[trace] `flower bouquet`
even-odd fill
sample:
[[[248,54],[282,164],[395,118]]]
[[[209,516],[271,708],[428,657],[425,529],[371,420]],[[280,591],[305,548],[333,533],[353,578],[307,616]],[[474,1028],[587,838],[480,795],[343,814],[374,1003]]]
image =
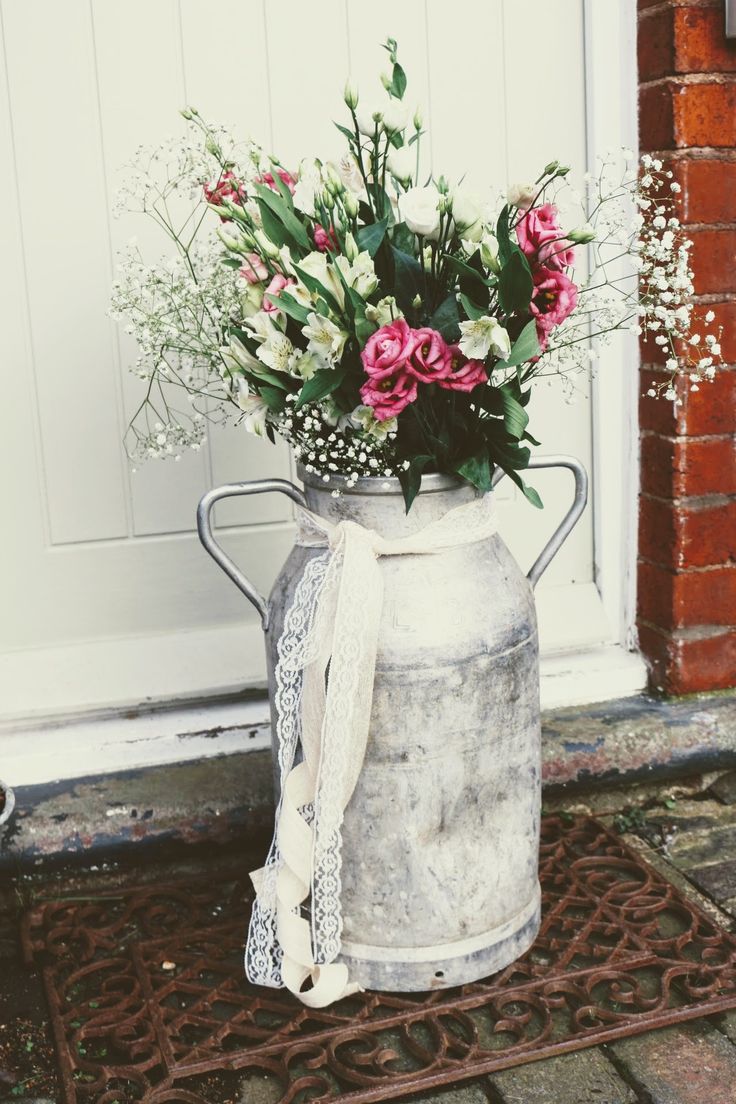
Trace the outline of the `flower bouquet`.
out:
[[[440,174],[420,178],[422,115],[406,106],[407,80],[391,38],[382,100],[368,106],[351,85],[346,86],[345,156],[337,163],[310,159],[288,169],[252,141],[238,146],[223,128],[208,125],[193,107],[182,112],[190,127],[185,141],[141,152],[121,202],[152,217],[175,243],[174,257],[151,267],[132,247],[113,290],[113,313],[126,320],[142,351],[135,369],[148,388],[131,425],[130,452],[162,458],[203,444],[206,420],[236,416],[251,433],[287,439],[306,470],[355,482],[360,476],[398,476],[408,510],[426,472],[452,473],[486,492],[500,467],[538,507],[541,499],[521,478],[534,444],[527,409],[532,387],[539,378],[591,370],[598,344],[623,328],[646,334],[668,350],[666,377],[659,390],[678,403],[678,378],[694,387],[713,376],[720,352],[717,334],[691,334],[689,246],[672,211],[677,185],[658,159],[609,158],[585,176],[580,192],[570,185],[567,166],[547,164],[533,183],[517,185],[495,202]],[[563,225],[562,205],[580,209],[576,223]]]

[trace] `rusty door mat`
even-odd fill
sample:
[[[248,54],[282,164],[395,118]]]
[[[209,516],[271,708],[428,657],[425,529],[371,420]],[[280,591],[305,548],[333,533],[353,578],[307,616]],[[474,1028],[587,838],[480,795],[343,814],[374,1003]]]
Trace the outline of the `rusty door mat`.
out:
[[[544,898],[543,925],[535,945],[520,961],[481,983],[423,994],[360,994],[323,1011],[308,1010],[282,991],[252,987],[243,978],[242,950],[250,902],[245,884],[203,882],[136,888],[90,899],[68,898],[38,905],[24,918],[23,937],[26,958],[42,970],[53,1024],[66,1104],[206,1104],[234,1098],[217,1094],[217,1086],[239,1085],[236,1098],[286,1104],[383,1101],[736,1006],[736,940],[595,820],[550,818],[542,823],[541,876]]]

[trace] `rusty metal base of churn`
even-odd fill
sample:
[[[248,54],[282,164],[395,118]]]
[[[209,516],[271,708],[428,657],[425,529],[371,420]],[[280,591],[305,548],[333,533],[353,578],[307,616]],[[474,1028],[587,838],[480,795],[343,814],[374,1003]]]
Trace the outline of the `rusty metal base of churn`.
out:
[[[277,1102],[367,1102],[399,1099],[405,1095],[736,1006],[736,940],[596,821],[580,818],[569,825],[554,816],[543,823],[540,871],[543,893],[543,923],[536,942],[524,957],[486,981],[425,994],[363,993],[322,1011],[308,1010],[284,992],[250,987],[242,976],[242,947],[249,904],[244,885],[213,881],[133,888],[105,897],[60,899],[36,906],[24,919],[23,940],[27,959],[43,971],[67,1104],[214,1104],[235,1099]]]

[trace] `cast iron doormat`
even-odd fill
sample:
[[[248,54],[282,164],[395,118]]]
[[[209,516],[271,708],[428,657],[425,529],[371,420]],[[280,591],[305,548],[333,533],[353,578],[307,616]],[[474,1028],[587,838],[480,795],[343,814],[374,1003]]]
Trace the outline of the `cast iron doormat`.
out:
[[[282,992],[251,988],[242,976],[242,948],[249,904],[245,887],[223,882],[140,887],[100,898],[59,900],[37,906],[24,919],[25,954],[43,970],[67,1104],[206,1104],[235,1099],[283,1104],[383,1101],[736,1006],[736,941],[594,819],[578,819],[568,825],[556,817],[544,820],[541,859],[544,917],[540,936],[526,957],[490,979],[458,989],[421,994],[361,994],[323,1011],[310,1011]]]

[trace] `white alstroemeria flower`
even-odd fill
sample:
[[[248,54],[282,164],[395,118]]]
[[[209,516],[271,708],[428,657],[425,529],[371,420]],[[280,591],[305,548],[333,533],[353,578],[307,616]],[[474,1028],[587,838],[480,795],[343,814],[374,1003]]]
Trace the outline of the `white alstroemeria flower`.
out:
[[[294,261],[289,247],[285,245],[280,248],[278,263],[281,270],[284,275],[293,277],[295,276],[294,265]]]
[[[434,185],[429,186],[412,188],[399,197],[398,205],[401,218],[406,224],[409,230],[419,236],[435,241],[439,237],[440,221],[439,205],[440,193]]]
[[[268,413],[268,406],[258,395],[251,394],[246,380],[240,379],[237,400],[238,405],[245,415],[242,421],[246,431],[261,437],[265,436]]]
[[[294,348],[288,337],[275,327],[266,339],[259,347],[256,354],[258,359],[269,368],[277,372],[289,373],[294,352]]]
[[[319,251],[313,251],[299,262],[299,267],[305,272],[319,281],[327,290],[333,294],[340,307],[344,307],[344,288],[339,276],[329,262],[326,254]]]
[[[458,344],[461,351],[468,359],[484,360],[490,351],[502,359],[509,355],[511,346],[508,334],[495,317],[484,316],[476,320],[471,320],[460,323],[461,337]]]
[[[391,433],[397,432],[397,417],[390,418],[383,421],[378,420],[372,407],[364,405],[359,405],[349,414],[349,422],[355,429],[361,429],[366,436],[382,441]]]
[[[274,332],[280,333],[281,332],[275,324],[276,318],[276,312],[271,312],[259,311],[251,317],[244,319],[244,324],[250,332],[255,340],[262,342],[266,341]]]
[[[348,335],[337,326],[328,318],[311,311],[306,325],[302,327],[302,333],[308,340],[308,351],[313,353],[331,363],[340,358]]]
[[[522,210],[527,210],[531,205],[536,195],[536,188],[534,184],[530,183],[515,183],[509,187],[507,194],[507,203]]]
[[[389,171],[396,179],[403,183],[412,183],[416,167],[416,150],[409,146],[398,148],[391,147],[388,154],[387,163]]]
[[[244,371],[252,372],[261,368],[258,361],[237,337],[231,337],[229,346],[220,349],[225,366],[232,373],[239,375]]]
[[[252,284],[242,281],[245,286],[245,291],[241,294],[240,299],[241,313],[243,318],[251,318],[261,310],[263,302],[264,288],[262,284]]]
[[[319,354],[312,352],[301,352],[297,349],[291,364],[291,373],[305,380],[309,379],[319,370],[329,366],[327,361]]]
[[[297,178],[292,195],[294,207],[310,217],[315,217],[315,195],[322,185],[322,177],[319,163],[315,160],[305,159],[300,162]]]
[[[333,263],[340,271],[348,286],[355,289],[361,297],[366,298],[374,292],[378,286],[378,279],[375,273],[374,261],[366,250],[357,255],[351,264],[345,255],[339,255],[335,258]]]
[[[397,319],[404,317],[401,311],[397,306],[395,298],[391,296],[385,296],[376,304],[367,304],[365,310],[365,315],[368,320],[377,324],[378,328],[388,324]]]
[[[483,199],[475,193],[465,188],[457,187],[452,194],[452,215],[456,226],[462,238],[472,241],[478,241],[482,238],[484,230],[483,214],[485,205]]]

